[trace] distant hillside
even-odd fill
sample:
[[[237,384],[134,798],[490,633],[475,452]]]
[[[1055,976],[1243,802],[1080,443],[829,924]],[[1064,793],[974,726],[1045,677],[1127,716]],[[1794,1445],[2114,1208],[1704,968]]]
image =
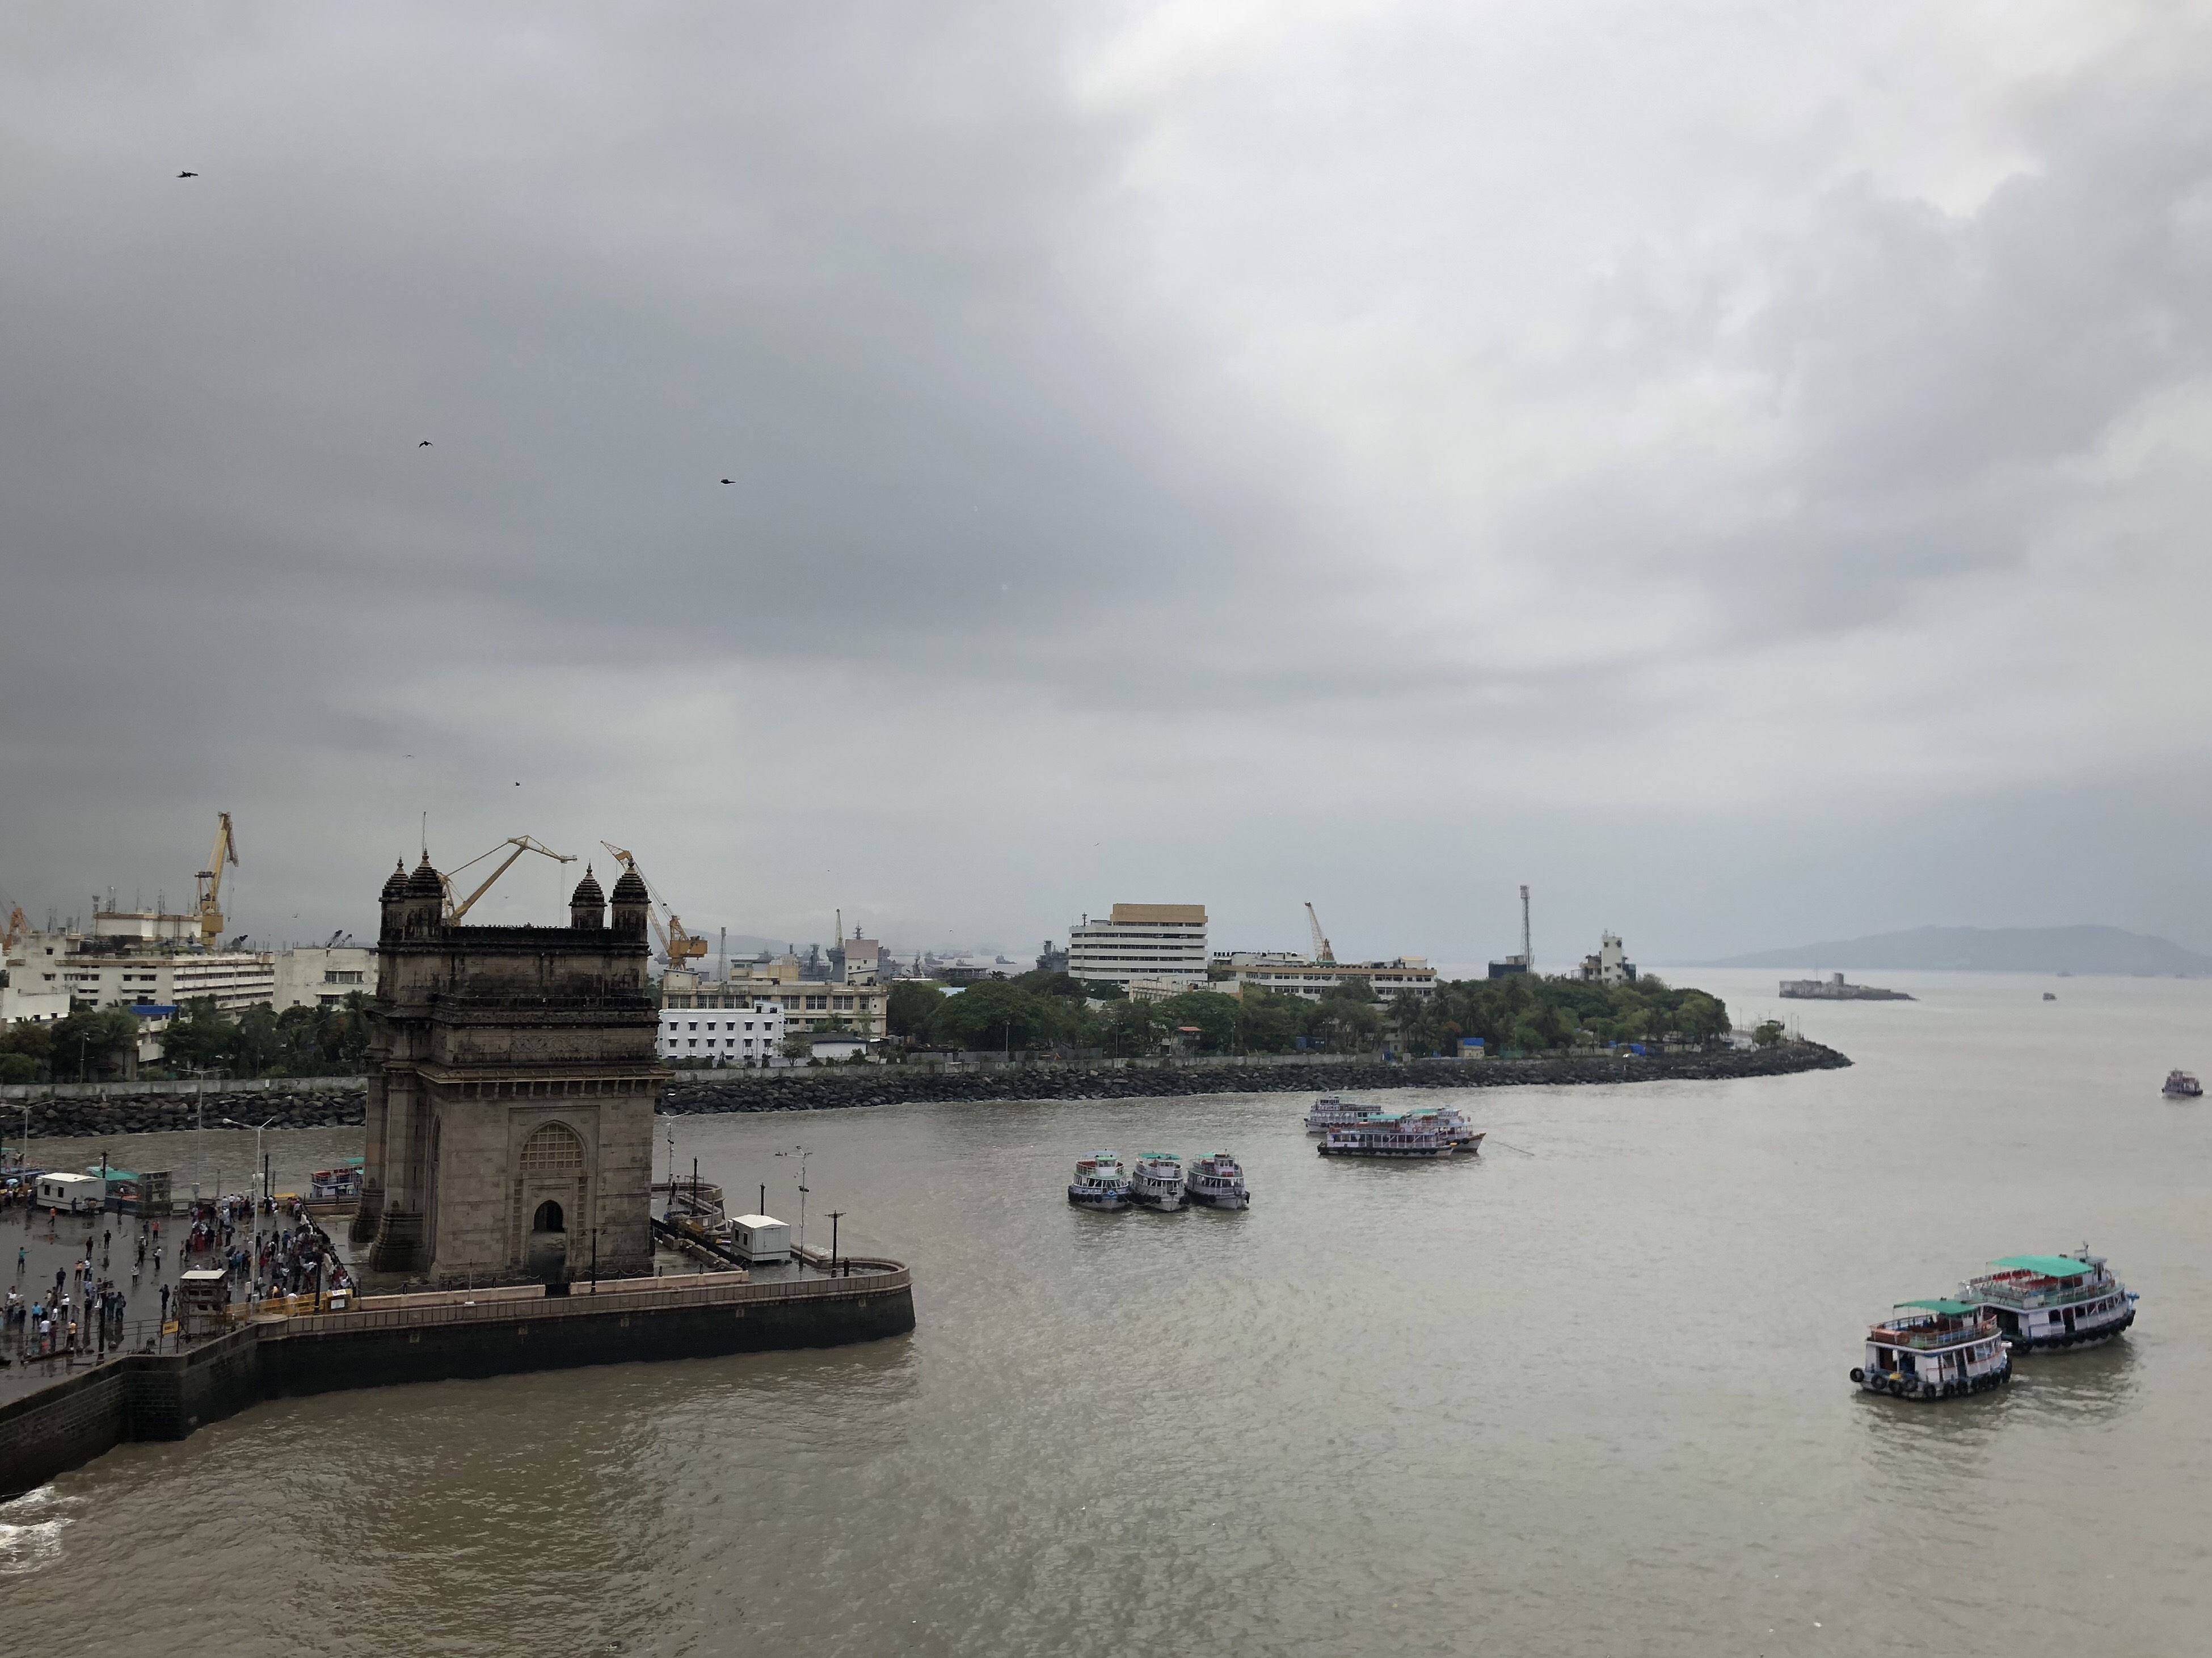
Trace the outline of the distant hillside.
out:
[[[2212,957],[2190,950],[2166,939],[2108,926],[2081,926],[2051,928],[1927,927],[1849,940],[1818,943],[1692,964],[1705,967],[2062,972],[2112,975],[2196,975],[2212,974]]]

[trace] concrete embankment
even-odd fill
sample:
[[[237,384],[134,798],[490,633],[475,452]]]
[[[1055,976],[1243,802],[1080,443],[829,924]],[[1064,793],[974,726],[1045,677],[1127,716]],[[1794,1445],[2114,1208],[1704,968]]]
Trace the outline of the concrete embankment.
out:
[[[1231,1092],[1369,1091],[1400,1088],[1480,1088],[1749,1078],[1848,1066],[1847,1056],[1819,1044],[1799,1042],[1758,1050],[1645,1057],[1565,1056],[1523,1060],[1253,1066],[1064,1066],[1018,1065],[945,1072],[909,1066],[679,1073],[656,1107],[661,1114],[834,1108],[921,1101],[957,1102],[1152,1097]]]
[[[1016,1064],[940,1071],[921,1064],[684,1072],[664,1091],[655,1108],[661,1114],[828,1109],[921,1101],[975,1102],[1013,1099],[1102,1099],[1242,1092],[1365,1090],[1408,1087],[1474,1088],[1760,1077],[1849,1066],[1847,1056],[1817,1043],[1793,1042],[1760,1050],[1642,1057],[1566,1056],[1473,1061],[1327,1062],[1250,1065],[1103,1062],[1089,1065]],[[29,1100],[29,1132],[35,1137],[81,1137],[189,1130],[200,1120],[198,1102],[189,1096],[128,1092],[121,1084],[104,1096]],[[357,1084],[256,1094],[251,1103],[252,1121],[274,1116],[273,1128],[313,1128],[362,1123],[366,1093]],[[218,1114],[210,1100],[206,1121],[239,1114],[236,1101]]]
[[[364,1387],[629,1362],[849,1345],[908,1333],[915,1327],[910,1271],[896,1261],[854,1260],[854,1275],[769,1283],[735,1283],[736,1274],[702,1275],[698,1280],[635,1280],[551,1297],[542,1291],[372,1298],[356,1311],[258,1320],[179,1353],[129,1354],[0,1406],[0,1499],[18,1495],[127,1441],[179,1439],[264,1400]]]
[[[356,1080],[345,1086],[317,1085],[224,1097],[210,1094],[204,1102],[188,1094],[135,1090],[130,1084],[118,1084],[100,1095],[48,1098],[34,1096],[0,1107],[9,1129],[17,1129],[27,1108],[29,1133],[34,1137],[72,1137],[165,1133],[219,1126],[226,1116],[254,1125],[269,1121],[270,1128],[309,1128],[362,1124],[365,1120],[365,1087]]]

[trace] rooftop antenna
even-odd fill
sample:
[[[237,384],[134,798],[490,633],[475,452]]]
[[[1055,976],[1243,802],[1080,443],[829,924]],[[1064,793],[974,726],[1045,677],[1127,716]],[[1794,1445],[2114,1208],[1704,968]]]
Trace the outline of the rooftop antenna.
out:
[[[1522,957],[1524,965],[1533,973],[1533,957],[1531,944],[1529,894],[1529,887],[1524,884],[1520,886],[1520,896],[1523,912]]]
[[[422,813],[422,828],[421,832],[422,851],[421,854],[422,862],[428,862],[427,846],[427,809]]]

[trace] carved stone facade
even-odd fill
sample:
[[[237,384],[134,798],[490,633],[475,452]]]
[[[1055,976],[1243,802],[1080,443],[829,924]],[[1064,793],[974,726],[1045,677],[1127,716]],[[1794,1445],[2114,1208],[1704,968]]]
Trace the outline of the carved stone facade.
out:
[[[633,1274],[651,1271],[649,1205],[653,1098],[667,1074],[655,1060],[658,1010],[647,980],[648,894],[635,872],[624,872],[608,907],[589,871],[574,892],[568,927],[448,926],[444,920],[443,882],[427,859],[410,876],[397,869],[382,890],[378,983],[369,1053],[364,1192],[351,1236],[368,1247],[368,1271],[445,1284]]]

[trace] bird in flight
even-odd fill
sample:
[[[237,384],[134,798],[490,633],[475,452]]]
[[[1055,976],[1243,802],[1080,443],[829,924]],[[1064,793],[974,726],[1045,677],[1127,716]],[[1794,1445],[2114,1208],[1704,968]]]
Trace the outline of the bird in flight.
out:
[[[418,444],[418,447],[423,447],[433,446],[431,441],[428,440],[422,440]]]
[[[184,171],[176,175],[179,179],[196,178],[200,176],[198,173],[190,171]]]
[[[720,480],[720,483],[726,485],[733,483],[733,480],[725,477]]]

